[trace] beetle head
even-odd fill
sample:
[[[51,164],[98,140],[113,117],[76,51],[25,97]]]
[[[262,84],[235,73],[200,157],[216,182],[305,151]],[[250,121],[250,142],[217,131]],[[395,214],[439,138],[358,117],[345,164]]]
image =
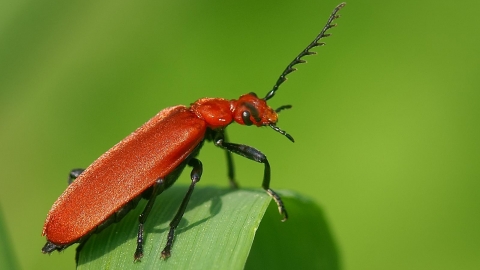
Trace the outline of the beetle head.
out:
[[[291,108],[291,106],[289,105],[282,106],[275,110],[268,106],[265,99],[258,98],[256,94],[252,92],[248,94],[243,95],[237,100],[232,101],[232,110],[235,121],[240,124],[249,126],[254,125],[259,127],[262,126],[268,126],[286,137],[293,142],[295,141],[292,136],[287,133],[276,126],[278,119],[278,112],[285,109]]]

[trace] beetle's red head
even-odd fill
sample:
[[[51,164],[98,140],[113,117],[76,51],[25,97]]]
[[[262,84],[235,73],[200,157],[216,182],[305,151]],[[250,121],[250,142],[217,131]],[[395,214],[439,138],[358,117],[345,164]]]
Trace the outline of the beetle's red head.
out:
[[[293,142],[294,138],[276,126],[278,119],[278,112],[284,109],[291,108],[291,105],[282,106],[275,110],[268,106],[266,102],[266,99],[258,98],[255,93],[250,93],[241,96],[238,100],[232,100],[231,108],[235,122],[244,125],[254,125],[259,127],[262,126],[268,126],[285,136]]]

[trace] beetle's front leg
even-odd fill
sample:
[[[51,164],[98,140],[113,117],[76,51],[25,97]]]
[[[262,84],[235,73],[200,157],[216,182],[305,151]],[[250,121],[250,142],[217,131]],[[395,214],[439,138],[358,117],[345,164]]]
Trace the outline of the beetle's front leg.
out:
[[[268,160],[264,154],[260,151],[250,146],[245,145],[241,144],[229,143],[224,141],[225,138],[223,132],[220,131],[215,134],[214,143],[217,146],[226,150],[263,164],[265,165],[264,174],[262,185],[263,189],[274,199],[278,207],[280,213],[283,217],[282,221],[286,221],[288,219],[288,215],[282,200],[276,192],[270,188],[270,166]]]

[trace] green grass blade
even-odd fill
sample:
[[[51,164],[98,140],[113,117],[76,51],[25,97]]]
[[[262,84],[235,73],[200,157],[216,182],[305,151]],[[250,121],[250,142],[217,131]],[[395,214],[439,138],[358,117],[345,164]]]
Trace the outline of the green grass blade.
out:
[[[292,217],[293,222],[288,221],[284,223],[280,222],[281,217],[267,194],[261,189],[243,189],[235,190],[210,187],[198,187],[193,194],[186,212],[176,232],[172,255],[168,260],[161,260],[160,254],[166,242],[169,222],[175,214],[186,192],[187,186],[171,188],[159,196],[145,226],[146,242],[142,262],[133,263],[133,255],[136,245],[136,236],[138,225],[138,217],[146,202],[142,202],[120,222],[109,227],[99,234],[94,235],[87,241],[80,254],[78,269],[244,269],[247,262],[247,269],[258,269],[264,263],[280,261],[283,253],[275,253],[275,250],[292,251],[288,254],[293,261],[302,260],[305,256],[294,250],[302,250],[306,241],[310,241],[308,248],[315,246],[311,254],[316,254],[309,265],[323,265],[316,261],[321,257],[318,252],[330,258],[330,262],[337,262],[337,257],[332,241],[318,207],[296,195],[284,192],[282,194]],[[259,227],[258,238],[253,245],[255,234]],[[330,263],[330,266],[338,266],[338,263]],[[339,269],[334,267],[317,269]],[[271,207],[263,218],[270,203]],[[325,240],[324,244],[316,242]]]
[[[10,241],[10,237],[6,228],[4,219],[1,207],[0,208],[0,269],[8,269],[12,270],[19,269],[19,265],[16,257],[12,247],[12,243]]]

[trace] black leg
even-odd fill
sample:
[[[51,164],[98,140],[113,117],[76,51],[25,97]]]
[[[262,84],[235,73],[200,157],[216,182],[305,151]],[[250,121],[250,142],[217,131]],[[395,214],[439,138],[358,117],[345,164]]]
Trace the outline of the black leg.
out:
[[[203,172],[203,167],[201,161],[195,158],[192,158],[187,165],[193,167],[191,174],[191,178],[192,182],[182,202],[180,207],[177,212],[170,224],[170,228],[167,239],[167,243],[164,249],[161,254],[162,258],[166,259],[170,256],[174,238],[174,232],[178,225],[184,214],[189,201],[195,187],[196,183],[200,181],[201,176]]]
[[[69,174],[68,184],[70,185],[84,170],[85,169],[76,168],[78,169],[72,169]]]
[[[149,199],[143,211],[139,216],[139,226],[137,236],[137,246],[136,250],[134,254],[134,261],[140,260],[143,256],[144,231],[144,225],[149,214],[154,204],[156,198],[158,194],[162,193],[165,189],[165,184],[163,179],[158,179],[154,185],[153,190]]]
[[[278,207],[279,212],[283,217],[282,221],[286,221],[288,219],[288,215],[284,206],[283,202],[278,194],[275,193],[270,187],[270,166],[268,161],[265,155],[260,151],[252,147],[245,145],[240,144],[228,143],[224,141],[225,138],[223,132],[217,132],[214,140],[214,144],[219,147],[231,152],[235,153],[265,165],[263,183],[262,181],[262,186],[267,193],[274,199]]]
[[[227,164],[229,183],[230,183],[230,187],[235,189],[239,187],[239,186],[236,180],[235,179],[235,173],[233,161],[233,157],[231,152],[227,150],[226,153]],[[226,138],[226,134],[224,132],[224,139],[227,140]]]

